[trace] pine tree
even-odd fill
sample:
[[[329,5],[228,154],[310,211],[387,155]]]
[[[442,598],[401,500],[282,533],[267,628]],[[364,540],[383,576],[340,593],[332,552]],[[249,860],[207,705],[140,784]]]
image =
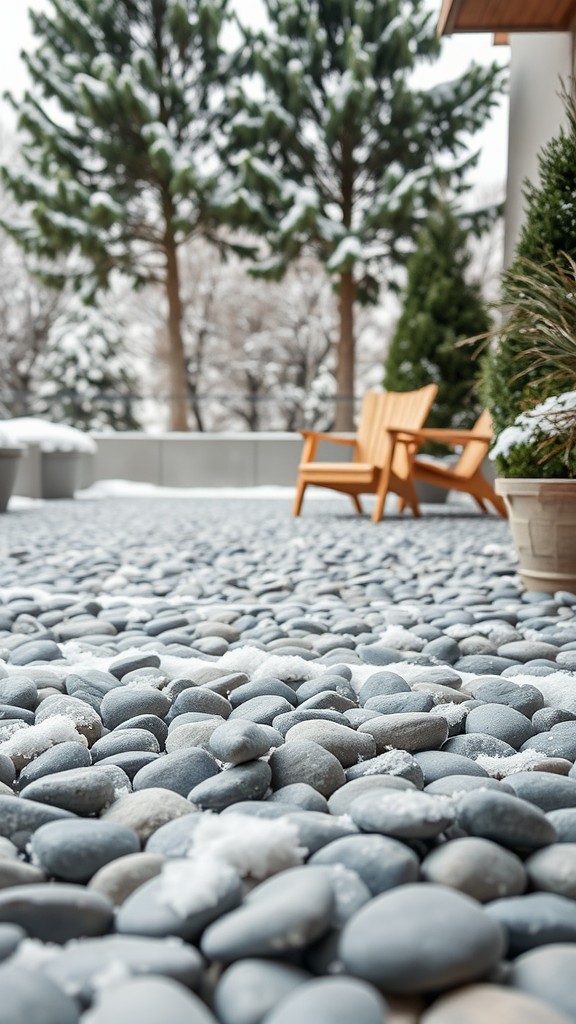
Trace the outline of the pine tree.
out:
[[[30,215],[26,223],[6,225],[23,247],[41,258],[44,268],[57,257],[72,255],[65,277],[73,276],[88,298],[107,286],[114,271],[128,275],[137,287],[152,282],[164,286],[170,351],[171,429],[187,430],[186,373],[181,324],[182,316],[178,248],[190,236],[208,229],[207,197],[220,172],[213,145],[216,111],[213,99],[224,60],[219,40],[227,15],[228,0],[48,0],[47,11],[30,12],[33,30],[38,42],[35,51],[23,55],[33,85],[18,105],[19,126],[24,135],[25,172],[3,167],[4,181]],[[59,276],[53,270],[44,277],[57,281]]]
[[[544,146],[538,158],[539,183],[525,182],[525,219],[513,261],[503,277],[503,310],[517,302],[520,289],[540,265],[557,261],[562,252],[576,259],[576,106],[574,97],[565,95],[566,123],[557,136]],[[553,392],[554,384],[550,381],[550,392],[543,383],[541,372],[535,368],[531,351],[533,340],[531,336],[528,343],[525,334],[504,330],[496,346],[484,361],[482,393],[486,404],[490,409],[496,433],[512,424],[518,414],[536,404]]]
[[[471,428],[480,411],[480,402],[475,390],[477,367],[470,346],[456,346],[458,341],[489,331],[490,324],[486,306],[482,299],[479,285],[468,280],[471,253],[468,248],[468,233],[449,204],[443,203],[428,219],[418,238],[416,250],[409,259],[403,309],[386,360],[384,383],[385,389],[397,391],[413,390],[431,381],[439,383],[440,390],[427,422],[430,426]]]
[[[35,397],[33,405],[34,414],[86,430],[97,429],[136,430],[141,427],[134,411],[133,400],[137,387],[137,380],[129,358],[122,348],[123,337],[121,325],[96,307],[87,309],[76,303],[57,320],[50,330],[46,346],[35,366]]]
[[[313,250],[338,289],[340,312],[337,381],[338,396],[336,425],[340,430],[352,428],[355,347],[354,302],[376,300],[382,268],[403,257],[427,211],[439,177],[445,186],[457,188],[474,159],[466,148],[469,136],[484,124],[496,100],[502,78],[497,68],[472,66],[462,78],[428,90],[415,89],[411,80],[416,65],[438,58],[441,46],[435,31],[434,16],[425,0],[264,0],[269,23],[266,31],[247,40],[253,77],[248,87],[236,82],[228,93],[233,116],[230,126],[238,174],[231,186],[221,190],[220,205],[240,223],[265,235],[271,256],[263,259],[257,271],[278,278],[298,254]]]

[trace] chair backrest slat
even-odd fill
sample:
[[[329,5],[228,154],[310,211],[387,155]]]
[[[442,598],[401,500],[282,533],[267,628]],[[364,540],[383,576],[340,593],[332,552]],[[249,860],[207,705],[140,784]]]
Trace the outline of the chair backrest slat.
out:
[[[479,468],[489,449],[489,442],[470,439],[466,444],[459,460],[454,469],[455,474],[463,479],[470,479]],[[473,426],[471,433],[482,435],[492,434],[492,425],[489,411],[485,410]]]
[[[386,428],[404,428],[416,430],[423,426],[438,391],[437,385],[431,384],[416,391],[408,392],[367,392],[363,401],[357,434],[356,461],[369,463],[380,468],[384,465],[387,457],[388,450]],[[410,464],[409,449],[404,445],[397,445],[394,457],[393,468],[404,475]]]

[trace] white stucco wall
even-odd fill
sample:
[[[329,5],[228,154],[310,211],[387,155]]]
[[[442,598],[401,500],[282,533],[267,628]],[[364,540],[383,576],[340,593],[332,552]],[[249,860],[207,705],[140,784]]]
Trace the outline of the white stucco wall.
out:
[[[524,33],[511,35],[509,147],[506,210],[505,265],[509,265],[524,217],[523,184],[526,178],[536,183],[538,176],[537,155],[544,144],[556,134],[563,119],[563,104],[560,96],[561,78],[566,82],[573,70],[574,50],[574,37],[569,33],[549,33],[543,34]]]

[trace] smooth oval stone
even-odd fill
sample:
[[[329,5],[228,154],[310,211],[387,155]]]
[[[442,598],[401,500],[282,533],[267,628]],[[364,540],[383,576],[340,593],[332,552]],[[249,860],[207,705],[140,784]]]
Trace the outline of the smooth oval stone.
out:
[[[11,664],[21,666],[63,659],[63,655],[59,645],[55,641],[49,640],[32,640],[19,645],[15,650],[11,651],[9,660]]]
[[[463,837],[444,844],[431,851],[424,859],[421,866],[422,877],[428,882],[445,885],[463,892],[482,903],[504,897],[521,895],[527,887],[527,875],[520,858],[495,843],[485,839],[473,837]]]
[[[144,884],[126,898],[116,915],[116,929],[119,933],[154,937],[177,936],[191,942],[196,941],[206,926],[224,914],[234,909],[241,903],[243,892],[241,880],[235,869],[223,862],[202,858],[198,860],[170,860],[163,868],[160,874]]]
[[[531,720],[534,729],[534,733],[539,733],[546,732],[552,729],[554,725],[568,721],[576,721],[576,714],[565,710],[561,708],[551,707],[544,707],[534,713]]]
[[[274,956],[305,948],[325,933],[329,928],[334,906],[333,888],[328,875],[322,868],[306,866],[290,869],[262,883],[250,892],[242,906],[221,918],[206,929],[199,944],[205,957],[228,962],[245,956]]]
[[[88,669],[80,668],[65,676],[65,689],[70,696],[83,694],[80,699],[85,699],[89,696],[95,699],[99,708],[103,695],[109,690],[120,685],[119,680],[108,671],[103,671],[96,669]]]
[[[63,694],[57,694],[44,698],[36,711],[35,721],[37,725],[42,723],[51,718],[60,715],[64,715],[72,721],[77,731],[87,739],[88,746],[92,746],[100,737],[102,733],[102,721],[99,715],[91,705],[77,698]]]
[[[193,787],[188,794],[188,800],[193,804],[203,809],[216,810],[221,810],[242,800],[258,800],[263,798],[269,788],[272,776],[271,769],[265,761],[257,760],[238,765],[209,778]]]
[[[479,701],[506,705],[530,717],[545,704],[542,693],[535,686],[528,684],[521,686],[507,679],[500,678],[496,679],[477,680],[471,688],[474,697]]]
[[[217,983],[214,995],[214,1008],[222,1024],[261,1024],[268,1012],[273,1010],[285,997],[311,978],[310,974],[302,969],[290,964],[253,958],[247,958],[234,963],[227,968]]]
[[[121,825],[102,821],[91,820],[52,822],[42,826],[32,835],[31,846],[33,860],[49,875],[63,881],[85,883],[103,866],[113,860],[138,851],[140,847],[139,839],[135,832]]]
[[[346,777],[348,781],[353,781],[359,778],[378,775],[403,779],[415,785],[418,789],[422,789],[424,784],[424,778],[422,770],[412,754],[402,750],[395,750],[388,751],[349,767],[346,771]]]
[[[302,1024],[346,1024],[353,1020],[358,1024],[384,1024],[388,1018],[387,1006],[379,992],[369,984],[353,978],[321,978],[302,985],[283,999],[280,1003],[266,1018],[267,1024],[293,1024],[298,1021]]]
[[[288,732],[286,736],[286,743],[299,742],[314,742],[330,752],[339,760],[344,769],[362,760],[374,757],[376,753],[375,742],[371,736],[363,735],[352,728],[329,722],[316,722],[308,721],[294,725]]]
[[[419,863],[417,855],[407,846],[394,839],[379,834],[346,836],[334,840],[313,854],[308,863],[314,865],[341,864],[348,869],[357,873],[374,896],[398,886],[417,881],[419,876]]]
[[[517,797],[493,790],[484,789],[466,793],[460,798],[457,808],[456,817],[457,823],[463,831],[469,835],[485,838],[510,848],[531,850],[554,843],[556,836],[554,828],[540,809]]]
[[[21,799],[34,801],[63,809],[81,815],[97,814],[115,801],[115,787],[107,773],[96,771],[92,768],[73,768],[66,771],[58,772],[40,778],[26,786],[20,793]]]
[[[30,711],[34,711],[36,707],[38,695],[38,690],[34,681],[26,676],[9,676],[8,678],[0,679],[0,703]]]
[[[438,991],[485,977],[497,964],[506,950],[505,929],[496,921],[489,918],[477,902],[462,894],[435,884],[408,884],[378,896],[358,912],[343,928],[340,946],[340,955],[347,971],[372,983],[386,992],[405,994]]]
[[[179,718],[174,719],[171,725],[165,747],[168,754],[176,750],[200,747],[209,751],[211,735],[220,724],[222,720],[218,717],[213,717],[208,720],[198,721],[177,725]]]
[[[104,934],[110,929],[113,919],[113,908],[111,903],[99,893],[92,892],[80,886],[55,882],[49,885],[30,885],[18,886],[0,891],[0,921],[19,925],[27,932],[28,936],[45,942],[64,943],[74,938]]]
[[[549,659],[554,661],[558,652],[558,647],[554,645],[541,641],[533,641],[521,640],[507,643],[500,646],[497,652],[500,657],[508,657],[523,663],[537,659]]]
[[[357,701],[344,696],[336,691],[328,690],[309,698],[299,705],[299,710],[322,710],[326,709],[344,713],[351,709],[357,709]]]
[[[0,794],[0,835],[10,839],[19,850],[24,850],[32,835],[38,827],[48,822],[63,820],[75,820],[75,816],[68,811],[31,801],[22,801],[13,797],[4,796]]]
[[[199,687],[188,687],[177,696],[166,719],[170,721],[182,713],[193,712],[199,712],[217,716],[222,719],[227,719],[231,713],[233,707],[226,698],[211,690]]]
[[[0,962],[7,960],[16,950],[21,943],[26,938],[26,934],[23,929],[16,925],[8,924],[0,924]]]
[[[286,700],[294,707],[298,704],[298,697],[295,691],[287,684],[278,679],[267,679],[248,682],[233,690],[229,698],[230,703],[234,709],[248,700],[256,697],[269,696],[277,696],[282,697]]]
[[[88,767],[91,763],[91,757],[87,747],[77,742],[66,742],[55,745],[42,753],[22,769],[19,776],[18,785],[21,790],[29,784],[49,775],[72,769]]]
[[[498,675],[508,668],[518,664],[516,660],[509,658],[500,657],[496,655],[470,655],[458,659],[454,666],[457,671],[469,673],[476,675]]]
[[[137,729],[151,732],[156,738],[161,749],[164,747],[168,733],[168,727],[165,721],[156,715],[148,714],[141,714],[126,720],[119,727],[123,730]]]
[[[516,749],[533,736],[535,731],[530,721],[525,715],[511,707],[502,704],[486,702],[471,710],[468,715],[465,722],[465,732],[470,733],[479,733],[491,735],[509,744]]]
[[[116,801],[104,812],[102,819],[124,825],[136,832],[143,843],[158,829],[169,821],[193,813],[194,809],[186,799],[171,791],[159,788],[153,788],[130,793]]]
[[[509,954],[512,958],[533,948],[553,943],[576,942],[576,901],[551,893],[536,892],[494,901],[487,905],[486,912],[506,930],[509,940]]]
[[[18,859],[0,859],[0,889],[3,889],[21,885],[38,884],[42,883],[46,881],[46,875],[40,869]]]
[[[110,690],[103,697],[100,710],[103,721],[107,728],[114,729],[125,721],[138,715],[151,714],[163,719],[170,709],[170,702],[166,695],[155,689],[148,687],[139,689],[130,687],[119,687]]]
[[[344,712],[344,716],[348,722],[353,728],[357,729],[359,725],[365,722],[378,717],[378,713],[364,708],[351,708]]]
[[[323,721],[333,722],[349,728],[350,723],[345,713],[341,713],[330,709],[307,709],[298,708],[290,712],[277,716],[273,721],[273,726],[284,738],[293,726],[305,721],[310,721],[314,722]]]
[[[358,797],[350,806],[349,813],[356,825],[364,832],[373,832],[401,839],[425,839],[439,835],[453,822],[454,811],[448,798],[437,797],[414,790],[401,791],[389,790]]]
[[[360,688],[358,695],[359,705],[364,706],[368,700],[374,697],[410,692],[410,687],[406,681],[399,675],[393,672],[382,671],[374,673],[364,682]]]
[[[159,668],[161,663],[160,657],[156,654],[152,652],[144,652],[122,655],[117,658],[113,659],[108,668],[109,673],[120,680],[128,673],[139,669],[150,668]]]
[[[355,705],[359,702],[354,688],[348,680],[337,674],[330,673],[307,681],[298,687],[297,696],[297,703],[300,704],[309,699],[327,692],[336,693],[349,700]]]
[[[561,843],[570,842],[576,843],[576,808],[564,808],[547,813],[547,817],[550,823],[557,832],[556,841]]]
[[[136,889],[152,878],[158,875],[165,861],[164,857],[160,855],[146,852],[139,852],[120,857],[106,864],[95,873],[88,883],[89,888],[99,892],[111,901],[116,907],[121,905],[128,896]]]
[[[489,1020],[504,1022],[508,1024],[568,1024],[568,1019],[551,1007],[538,999],[496,985],[481,984],[469,986],[440,998],[432,1006],[420,1019],[423,1024],[484,1024]]]
[[[286,814],[286,821],[297,828],[299,846],[305,848],[308,854],[312,854],[324,846],[338,838],[357,832],[356,827],[348,817],[336,817],[320,812],[296,810]]]
[[[41,973],[4,963],[0,968],[0,990],[2,994],[0,1009],[0,1024],[77,1024],[80,1019],[78,1007],[74,1001],[52,981]]]
[[[555,1008],[558,1012],[566,1014],[568,1019],[572,1021],[574,1014],[574,979],[576,968],[576,945],[557,943],[538,948],[521,955],[512,963],[506,980],[511,988],[542,1000],[547,1005]]]
[[[262,727],[250,721],[239,720],[222,723],[212,734],[209,742],[211,751],[220,761],[236,765],[256,759],[267,753],[270,748],[270,742],[266,732]]]
[[[448,735],[448,726],[446,721],[439,717],[421,713],[408,713],[383,715],[378,718],[367,722],[359,726],[358,733],[368,733],[375,738],[377,754],[383,753],[387,747],[399,748],[411,752],[436,748],[442,746]]]
[[[533,889],[537,891],[552,892],[576,900],[576,843],[561,843],[552,845],[533,854],[526,862],[526,870]]]
[[[326,798],[330,797],[332,793],[347,781],[341,764],[337,758],[323,747],[313,742],[300,740],[275,749],[268,762],[272,773],[271,786],[276,790],[293,783],[302,782],[308,784]]]
[[[84,1024],[123,1024],[127,1021],[136,1021],[140,1024],[157,1024],[161,1020],[170,1021],[170,1024],[218,1024],[214,1016],[197,996],[176,983],[167,979],[151,977],[132,980],[103,992],[93,1007],[83,1018]]]
[[[130,728],[116,730],[104,736],[93,745],[90,752],[94,763],[116,755],[120,753],[139,751],[159,754],[160,750],[160,745],[153,733],[145,729]]]
[[[329,798],[328,805],[329,812],[334,815],[343,815],[349,813],[351,805],[358,797],[383,792],[388,792],[392,789],[401,791],[414,790],[414,786],[407,779],[383,775],[374,775],[352,780],[339,789]]]
[[[462,794],[476,789],[489,790],[494,790],[514,795],[514,791],[504,782],[491,778],[484,778],[479,776],[463,775],[448,775],[428,784],[424,791],[436,795],[443,795],[450,796]]]
[[[424,785],[428,786],[429,784],[447,776],[456,775],[466,775],[487,778],[489,774],[473,760],[443,749],[438,751],[419,751],[413,757],[422,770],[424,779]]]
[[[272,725],[275,718],[280,715],[292,712],[294,705],[282,697],[271,695],[251,698],[234,708],[230,716],[230,720],[246,719],[257,724]]]
[[[363,706],[369,710],[376,710],[379,714],[422,713],[430,711],[434,704],[434,700],[431,694],[424,692],[410,691],[408,694],[403,693],[370,697]]]
[[[5,785],[10,786],[13,784],[16,776],[16,770],[12,760],[4,754],[0,753],[0,782]]]
[[[131,782],[141,769],[159,759],[160,755],[156,753],[143,751],[125,751],[100,760],[96,764],[96,769],[103,769],[110,766],[114,766],[120,769],[127,777]]]
[[[547,812],[565,808],[576,807],[576,779],[568,778],[562,776],[541,771],[516,772],[508,777],[507,781],[517,796],[531,803]]]
[[[512,757],[517,751],[512,746],[497,738],[487,734],[473,733],[455,735],[449,738],[443,746],[443,750],[472,760],[482,756],[493,757]]]
[[[146,852],[158,854],[168,858],[179,858],[187,856],[194,843],[194,832],[203,819],[202,814],[192,814],[171,820],[156,830],[146,843]]]
[[[119,968],[125,976],[153,975],[170,978],[189,988],[196,988],[201,979],[203,967],[201,957],[196,949],[176,938],[168,942],[143,937],[139,938],[112,935],[99,938],[81,939],[66,946],[53,957],[43,964],[42,972],[66,991],[70,992],[84,1004],[88,1005],[92,1002],[94,993],[100,989],[99,977]]]
[[[153,788],[163,788],[179,794],[184,797],[196,786],[208,779],[219,774],[220,769],[215,759],[206,751],[200,748],[191,748],[182,750],[177,750],[158,758],[151,763],[142,767],[135,775],[133,781],[133,790],[138,791]]]
[[[328,810],[328,803],[325,797],[324,797],[310,786],[304,783],[296,783],[283,787],[270,795],[267,799],[269,802],[277,804],[290,804],[292,807],[297,806],[304,810],[311,810],[326,813]]]
[[[140,1024],[158,1024],[159,1020],[169,1020],[171,1024],[218,1024],[214,1016],[197,996],[170,980],[152,977],[133,980],[103,992],[93,1007],[83,1018],[84,1024],[123,1024],[127,1021],[136,1021]]]
[[[573,722],[562,722],[552,727],[549,732],[536,734],[522,745],[521,750],[537,750],[551,757],[565,758],[574,763],[576,759],[576,729]]]

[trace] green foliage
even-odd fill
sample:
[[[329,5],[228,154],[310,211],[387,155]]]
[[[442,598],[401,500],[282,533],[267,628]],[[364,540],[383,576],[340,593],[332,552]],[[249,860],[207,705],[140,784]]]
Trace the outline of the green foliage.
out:
[[[490,320],[478,286],[467,279],[471,256],[467,246],[468,235],[450,205],[443,203],[429,218],[418,239],[416,249],[407,264],[408,274],[403,310],[386,359],[384,385],[387,390],[404,391],[421,387],[432,381],[439,384],[439,393],[427,422],[429,426],[470,428],[482,410],[475,388],[477,369],[470,346],[457,346],[460,340],[489,330]]]
[[[57,284],[72,277],[89,297],[107,285],[114,270],[128,275],[137,286],[166,279],[166,251],[207,225],[206,201],[219,172],[212,153],[215,118],[210,99],[223,69],[223,55],[218,42],[229,0],[50,0],[44,10],[29,13],[37,43],[35,51],[23,55],[32,84],[22,103],[13,99],[24,140],[25,170],[2,166],[3,179],[26,215],[20,222],[5,225],[24,249],[40,257],[47,281]],[[69,253],[76,258],[62,275],[50,270],[51,261]]]
[[[270,24],[262,33],[246,37],[251,77],[248,84],[235,83],[228,95],[233,114],[230,126],[231,145],[239,154],[235,179],[222,187],[219,198],[226,215],[268,239],[268,253],[255,268],[258,273],[279,277],[299,254],[313,249],[329,274],[336,278],[349,269],[353,272],[356,298],[375,301],[384,264],[402,260],[440,186],[456,192],[463,187],[463,175],[476,158],[467,150],[470,134],[483,126],[498,98],[503,76],[497,68],[473,66],[461,78],[428,90],[418,90],[411,81],[416,66],[439,58],[441,44],[435,33],[435,15],[424,0],[263,0]]]
[[[519,412],[530,408],[547,396],[558,393],[558,381],[543,372],[542,365],[535,360],[533,336],[525,331],[524,312],[537,317],[538,310],[529,306],[530,294],[535,288],[542,292],[539,276],[545,265],[557,265],[561,252],[576,258],[576,109],[573,97],[565,95],[566,123],[557,136],[544,147],[539,157],[539,184],[525,183],[526,217],[514,260],[503,279],[503,311],[510,319],[498,342],[484,361],[482,395],[491,412],[495,431],[499,432],[514,421]],[[557,302],[558,294],[554,288],[553,293]]]

